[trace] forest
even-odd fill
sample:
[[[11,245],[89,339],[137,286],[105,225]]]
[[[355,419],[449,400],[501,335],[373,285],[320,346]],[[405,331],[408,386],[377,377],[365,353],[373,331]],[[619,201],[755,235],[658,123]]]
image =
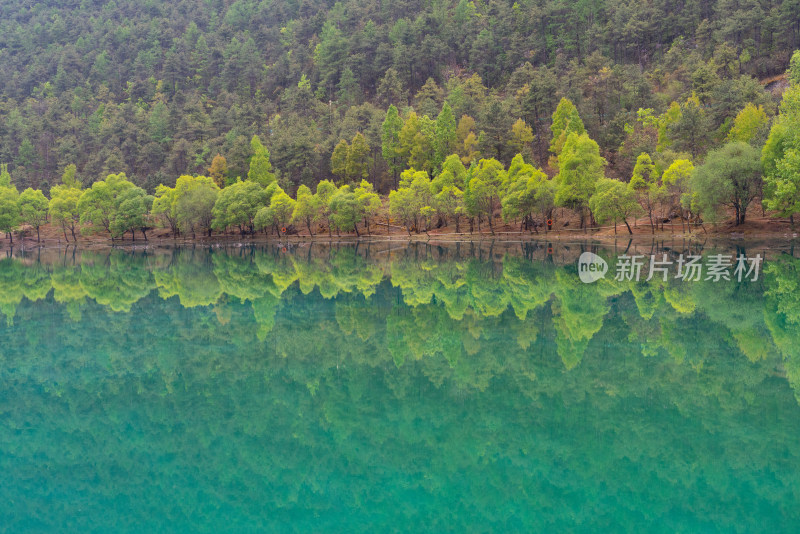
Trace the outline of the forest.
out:
[[[183,1],[162,2],[0,3],[0,118],[0,229],[9,237],[22,225],[34,231],[52,222],[74,241],[80,232],[102,232],[114,238],[162,226],[181,233],[280,231],[293,225],[305,232],[368,232],[378,214],[410,232],[450,226],[492,231],[500,221],[535,231],[552,225],[555,207],[569,210],[579,226],[605,224],[629,226],[629,220],[645,216],[652,231],[669,219],[688,224],[732,218],[739,225],[758,204],[774,217],[794,219],[800,197],[798,82],[800,66],[800,2],[686,2],[681,6],[618,1],[570,2],[373,2]]]

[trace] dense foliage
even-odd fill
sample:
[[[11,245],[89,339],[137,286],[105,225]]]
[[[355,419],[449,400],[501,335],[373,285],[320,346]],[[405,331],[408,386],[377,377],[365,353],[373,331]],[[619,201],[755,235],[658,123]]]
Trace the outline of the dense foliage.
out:
[[[292,193],[301,184],[313,187],[332,173],[369,181],[384,194],[398,172],[380,156],[387,155],[381,127],[387,107],[394,103],[406,121],[415,110],[422,135],[436,137],[433,147],[415,146],[418,159],[431,149],[433,168],[457,146],[508,165],[515,153],[529,151],[540,168],[550,159],[551,116],[562,96],[574,102],[588,134],[597,141],[614,177],[627,179],[641,147],[655,143],[651,132],[634,126],[638,109],[682,112],[683,117],[664,129],[666,146],[698,156],[727,137],[733,119],[749,102],[772,115],[775,103],[755,80],[784,72],[792,50],[800,46],[800,6],[793,0],[684,2],[680,4],[600,0],[590,3],[543,1],[341,2],[223,0],[43,2],[31,3],[0,1],[0,161],[9,163],[20,191],[30,186],[48,192],[68,164],[75,164],[86,185],[121,171],[151,194],[160,182],[171,187],[180,175],[206,174],[219,153],[228,161],[215,172],[231,181],[249,174],[252,135],[260,134],[282,187]],[[462,127],[457,137],[436,134],[454,123]],[[443,103],[448,103],[448,116],[436,120]],[[332,169],[331,155],[344,164]],[[686,104],[694,93],[699,105]]]

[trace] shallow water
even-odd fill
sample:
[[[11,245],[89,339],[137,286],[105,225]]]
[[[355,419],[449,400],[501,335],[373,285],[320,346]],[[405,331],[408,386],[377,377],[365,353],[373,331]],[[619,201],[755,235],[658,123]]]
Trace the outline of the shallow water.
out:
[[[626,250],[583,245],[509,244],[411,245],[382,243],[331,246],[317,243],[287,249],[273,246],[17,253],[0,261],[0,532],[560,532],[789,532],[800,523],[800,262],[790,249],[734,246],[690,251],[766,257],[757,281],[613,281],[615,258]],[[590,249],[609,261],[607,278],[588,286],[578,279],[577,256]],[[680,246],[626,251],[677,258]]]

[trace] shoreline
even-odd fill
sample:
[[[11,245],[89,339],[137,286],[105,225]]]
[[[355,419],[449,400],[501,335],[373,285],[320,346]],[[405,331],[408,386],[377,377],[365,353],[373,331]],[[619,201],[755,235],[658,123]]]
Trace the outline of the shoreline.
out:
[[[800,235],[794,232],[761,232],[757,233],[715,232],[670,233],[666,232],[607,235],[595,230],[568,233],[557,231],[534,233],[525,232],[465,233],[421,234],[363,235],[290,235],[286,236],[262,235],[217,235],[194,238],[156,236],[146,240],[119,239],[113,240],[92,236],[73,241],[44,238],[38,242],[30,237],[15,239],[12,245],[7,239],[0,239],[0,251],[79,248],[84,250],[114,248],[128,249],[133,248],[200,246],[239,246],[273,244],[278,246],[316,243],[323,244],[348,244],[389,242],[396,243],[426,243],[430,244],[465,243],[510,243],[549,242],[565,244],[574,243],[586,244],[595,243],[601,245],[625,243],[665,245],[669,243],[701,244],[738,242],[750,244],[759,242],[788,244],[797,240]]]

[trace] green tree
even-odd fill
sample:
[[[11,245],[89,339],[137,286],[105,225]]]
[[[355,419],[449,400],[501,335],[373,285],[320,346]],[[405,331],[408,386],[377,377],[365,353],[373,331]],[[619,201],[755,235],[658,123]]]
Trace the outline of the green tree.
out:
[[[254,233],[254,219],[259,209],[265,206],[268,198],[268,192],[257,182],[248,180],[237,182],[221,190],[215,202],[213,210],[213,229],[224,230],[232,225],[238,227],[241,235]]]
[[[379,196],[374,190],[372,184],[363,179],[360,184],[354,189],[355,196],[360,206],[361,214],[368,233],[371,234],[369,223],[369,219],[373,216],[381,206],[381,201]]]
[[[330,163],[331,173],[341,181],[346,180],[347,176],[347,160],[348,158],[349,146],[346,140],[342,139],[335,147],[332,154]]]
[[[124,173],[108,175],[106,179],[93,183],[91,187],[83,191],[77,205],[80,216],[80,223],[85,224],[90,223],[90,227],[83,226],[82,232],[92,232],[105,231],[109,233],[113,239],[119,234],[112,230],[112,223],[117,219],[117,211],[120,205],[120,200],[127,191],[138,187],[129,181]],[[117,231],[119,226],[114,227]]]
[[[355,231],[358,237],[360,235],[357,226],[364,213],[363,206],[349,185],[344,185],[333,194],[329,202],[331,217],[338,230],[348,231]]]
[[[209,237],[211,236],[213,220],[213,210],[220,190],[215,181],[208,183],[201,183],[194,187],[187,190],[178,196],[175,208],[175,215],[178,226],[184,234],[190,232],[194,235],[196,231],[206,232]]]
[[[733,142],[709,153],[704,164],[696,168],[691,182],[693,194],[700,209],[713,220],[718,220],[724,215],[723,208],[732,208],[735,213],[735,225],[745,223],[747,209],[752,201],[761,192],[761,164],[757,149],[748,144],[740,142]]]
[[[511,149],[514,153],[521,154],[531,154],[531,145],[534,139],[533,131],[530,126],[527,125],[524,120],[520,118],[513,125],[511,129],[511,137],[509,143]]]
[[[435,154],[433,164],[436,169],[440,168],[446,157],[454,152],[456,148],[456,124],[454,115],[449,104],[445,102],[436,120],[434,132],[434,150]]]
[[[382,125],[382,132],[381,136],[382,146],[382,155],[394,179],[394,187],[397,188],[398,176],[400,171],[402,170],[403,160],[399,135],[403,127],[403,121],[400,117],[397,109],[393,104],[388,107],[385,119]]]
[[[148,133],[152,141],[156,143],[165,144],[171,141],[169,111],[166,104],[162,101],[158,101],[153,107],[149,115],[148,128]]]
[[[456,153],[460,156],[461,160],[464,165],[469,165],[480,157],[480,153],[477,149],[478,145],[478,139],[474,131],[476,123],[474,119],[467,115],[463,115],[459,121],[456,131]]]
[[[445,159],[440,173],[433,179],[432,183],[433,193],[437,193],[447,186],[454,186],[462,190],[466,186],[467,170],[457,154],[451,154]]]
[[[431,182],[428,174],[424,171],[417,171],[412,168],[402,172],[400,184],[397,190],[391,191],[389,195],[389,209],[392,216],[401,220],[410,235],[412,227],[419,234],[419,219],[425,206],[432,207]]]
[[[549,219],[551,215],[547,210],[547,206],[540,203],[541,195],[549,185],[549,179],[544,172],[525,162],[521,154],[516,154],[509,167],[502,197],[502,213],[504,220],[508,221],[512,219],[521,218],[523,226],[527,229],[534,228],[533,214],[543,208],[542,215]]]
[[[329,237],[331,237],[332,224],[331,223],[330,199],[337,191],[335,184],[328,180],[322,180],[317,185],[314,202],[315,205],[319,211],[319,217],[325,219],[328,227]]]
[[[75,164],[70,164],[66,166],[62,176],[62,184],[67,187],[80,190],[82,186],[81,182],[77,176],[77,168]]]
[[[47,222],[48,208],[48,201],[44,194],[39,190],[35,190],[31,188],[27,188],[19,195],[18,204],[22,222],[26,223],[36,229],[37,235],[37,242],[40,242],[40,227]]]
[[[402,128],[399,133],[400,149],[400,153],[407,163],[408,167],[428,171],[431,166],[434,155],[434,143],[435,123],[427,116],[418,117],[416,113],[412,111],[407,118]]]
[[[550,146],[550,150],[557,159],[560,155],[569,136],[573,133],[579,136],[586,133],[585,127],[574,104],[568,98],[562,98],[552,116],[551,131],[552,134]]]
[[[691,152],[692,157],[696,159],[699,154],[703,152],[710,139],[710,135],[713,130],[712,123],[698,97],[693,94],[680,108],[680,114],[668,127],[668,135],[672,141],[671,146],[678,150]]]
[[[659,180],[655,166],[648,153],[643,153],[638,156],[633,170],[633,174],[629,183],[629,187],[640,205],[649,218],[651,227],[651,232],[655,233],[654,211],[664,197],[664,192]]]
[[[800,87],[800,50],[795,50],[792,55],[790,61],[790,65],[787,74],[790,82],[792,86],[796,87]]]
[[[152,207],[152,213],[165,219],[168,223],[174,235],[177,235],[178,230],[187,229],[193,232],[195,227],[199,225],[204,229],[208,229],[208,225],[203,224],[207,219],[209,214],[203,211],[210,197],[216,199],[219,189],[215,179],[211,177],[183,175],[177,179],[175,187],[171,188],[160,184],[156,189],[156,193]],[[200,193],[193,196],[192,203],[184,203],[182,213],[186,216],[192,216],[181,221],[178,208],[184,196],[199,188],[208,189],[211,193]]]
[[[734,120],[734,124],[728,134],[727,141],[739,141],[749,143],[759,137],[759,133],[764,130],[769,123],[769,120],[762,106],[756,107],[753,103],[748,103],[737,115]]]
[[[680,120],[682,115],[681,106],[677,102],[673,101],[670,105],[666,112],[659,116],[656,122],[657,132],[657,141],[656,150],[661,152],[673,146],[673,142],[671,134],[676,123]],[[645,116],[640,116],[645,126],[652,124],[652,120]]]
[[[369,158],[371,150],[364,136],[358,131],[353,138],[346,154],[346,162],[345,175],[349,181],[357,182],[369,177]]]
[[[318,220],[320,215],[319,208],[316,203],[316,199],[310,189],[305,185],[301,185],[298,189],[296,195],[296,201],[294,211],[292,215],[292,221],[296,223],[301,222],[305,224],[309,232],[309,235],[313,237],[313,233],[312,224]]]
[[[446,225],[449,218],[454,219],[456,226],[456,232],[460,233],[460,218],[464,213],[464,195],[462,190],[456,186],[449,184],[441,188],[434,196],[434,204],[436,211]]]
[[[254,135],[251,140],[251,146],[252,156],[250,162],[250,166],[247,178],[250,181],[260,184],[262,187],[266,187],[277,180],[272,170],[272,165],[270,161],[270,154],[268,149],[264,147],[258,135]]]
[[[8,170],[8,164],[4,163],[0,165],[0,188],[9,188],[13,186],[11,176]]]
[[[431,192],[434,197],[434,207],[445,225],[449,224],[448,219],[454,219],[456,224],[456,232],[460,232],[460,219],[464,214],[464,195],[463,191],[466,185],[467,171],[457,154],[450,154],[442,164],[442,171],[431,181]]]
[[[617,221],[625,222],[629,234],[633,234],[628,219],[635,217],[643,211],[637,200],[633,190],[625,184],[617,180],[602,177],[597,183],[595,192],[589,200],[589,206],[598,222],[602,224],[610,220],[614,221],[615,235],[617,228]]]
[[[395,104],[399,105],[406,100],[406,93],[400,80],[396,69],[390,68],[386,70],[384,77],[381,80],[377,91],[377,95],[382,104],[387,105],[394,106]]]
[[[661,179],[662,185],[665,189],[665,193],[672,206],[678,208],[680,212],[682,227],[684,218],[684,206],[691,204],[690,194],[691,180],[694,170],[694,166],[691,161],[684,159],[677,159],[664,172]]]
[[[80,220],[80,214],[78,210],[78,203],[82,190],[64,185],[59,185],[52,188],[50,192],[51,196],[49,203],[49,213],[52,221],[60,225],[64,234],[65,240],[68,241],[67,234],[67,229],[69,229],[74,241],[77,241],[75,230]]]
[[[77,241],[75,230],[80,220],[80,214],[78,210],[78,204],[81,194],[81,183],[76,174],[76,167],[73,163],[66,167],[62,177],[62,184],[52,187],[50,191],[51,198],[48,205],[49,214],[52,222],[59,224],[62,228],[66,242],[68,239],[66,231],[69,229],[72,235],[74,241]]]
[[[254,222],[255,228],[259,230],[273,225],[278,233],[291,222],[296,203],[290,196],[281,189],[279,187],[272,196],[269,205],[259,209],[255,217]]]
[[[176,210],[177,200],[177,193],[176,188],[166,186],[160,183],[156,188],[152,210],[152,214],[158,217],[162,217],[169,225],[174,237],[176,237],[179,229]]]
[[[795,84],[784,93],[779,116],[775,121],[763,148],[761,158],[764,175],[764,206],[781,216],[790,217],[794,223],[794,215],[800,212],[800,86]]]
[[[500,204],[501,190],[505,177],[505,171],[501,162],[493,159],[481,159],[472,173],[467,190],[465,192],[465,203],[468,215],[477,217],[486,216],[492,234],[494,235],[494,227],[493,220],[495,211]]]
[[[227,159],[219,153],[213,159],[211,165],[208,170],[210,176],[219,188],[221,188],[225,185],[228,172]]]
[[[12,233],[20,223],[19,194],[15,187],[0,187],[0,231],[4,232],[13,244],[13,237]]]
[[[554,200],[556,205],[573,209],[579,212],[581,220],[581,228],[584,227],[584,212],[588,205],[589,198],[594,194],[597,182],[604,177],[604,171],[607,161],[599,155],[599,146],[586,134],[571,133],[567,138],[562,150],[558,157],[558,164],[559,172],[555,178],[556,191]]]
[[[121,237],[130,230],[134,242],[136,229],[141,231],[144,238],[147,242],[146,230],[148,225],[147,216],[152,206],[153,198],[148,196],[143,189],[133,185],[124,189],[114,198],[114,207],[109,227],[112,237]]]

